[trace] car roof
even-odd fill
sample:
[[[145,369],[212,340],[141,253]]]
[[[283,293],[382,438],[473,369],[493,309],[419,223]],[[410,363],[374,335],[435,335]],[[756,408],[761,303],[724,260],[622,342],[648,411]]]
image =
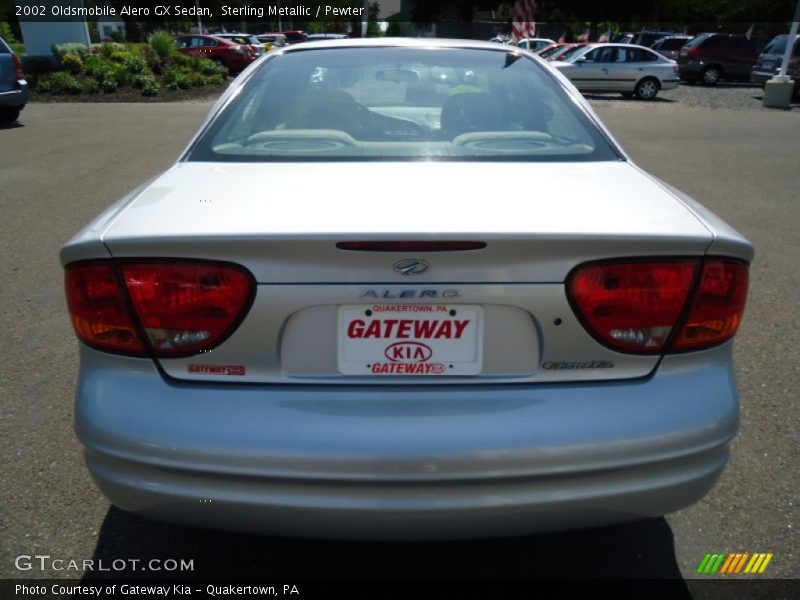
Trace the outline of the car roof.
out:
[[[486,41],[442,38],[404,38],[382,37],[378,38],[351,38],[320,41],[309,41],[291,45],[281,52],[285,53],[308,50],[316,48],[324,49],[352,47],[369,47],[439,48],[484,49],[488,50],[510,52],[524,52],[526,51],[515,46]]]

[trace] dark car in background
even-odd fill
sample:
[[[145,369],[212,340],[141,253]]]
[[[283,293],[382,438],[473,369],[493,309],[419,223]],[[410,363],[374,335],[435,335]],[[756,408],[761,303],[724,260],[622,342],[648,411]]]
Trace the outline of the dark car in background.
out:
[[[642,31],[635,35],[634,40],[630,43],[646,47],[652,47],[653,44],[664,38],[676,35],[676,32],[664,31]]]
[[[753,67],[750,76],[751,82],[764,86],[766,82],[778,73],[785,53],[789,35],[777,35],[765,48],[759,57],[757,62]],[[796,71],[800,60],[800,35],[795,37],[795,41],[787,71],[790,75]]]
[[[738,81],[750,81],[750,73],[766,43],[766,39],[737,34],[715,33],[703,33],[696,36],[681,49],[677,60],[680,79],[688,81],[699,81],[706,85],[714,85],[721,80]]]
[[[258,54],[247,44],[240,44],[217,36],[192,34],[179,36],[176,39],[179,52],[192,56],[208,59],[228,69],[229,73],[234,74],[243,70],[258,58]]]
[[[691,36],[682,36],[670,36],[660,39],[651,46],[651,49],[672,60],[677,60],[681,48],[692,39]]]
[[[21,111],[27,103],[29,93],[27,82],[25,81],[21,62],[19,58],[2,38],[0,38],[0,122],[13,122],[17,120]]]

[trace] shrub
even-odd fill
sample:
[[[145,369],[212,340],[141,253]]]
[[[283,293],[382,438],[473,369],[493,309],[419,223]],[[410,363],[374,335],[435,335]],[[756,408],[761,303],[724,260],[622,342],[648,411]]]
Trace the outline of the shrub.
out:
[[[128,54],[122,62],[122,66],[127,73],[132,74],[142,73],[148,66],[145,58],[138,54]]]
[[[112,93],[117,90],[118,84],[115,79],[104,76],[99,82],[100,87],[104,93]]]
[[[0,24],[0,36],[10,45],[18,43],[18,41],[14,35],[12,30],[8,22],[2,21]]]
[[[91,94],[99,94],[101,90],[101,86],[99,82],[95,79],[84,79],[84,92]]]
[[[164,31],[156,31],[148,37],[148,44],[160,59],[165,60],[176,54],[176,44],[174,38],[168,33]]]
[[[129,51],[123,50],[113,50],[110,56],[111,60],[121,63],[125,61],[131,55]]]
[[[126,52],[127,48],[125,44],[109,42],[105,42],[100,44],[92,44],[91,48],[91,52],[105,58],[110,59],[115,52]]]
[[[160,85],[154,77],[150,76],[145,76],[146,80],[142,88],[142,94],[145,96],[153,96],[157,94],[160,90]]]
[[[139,54],[145,62],[149,70],[157,74],[162,73],[162,63],[160,58],[152,48],[148,45],[143,45],[138,48]]]
[[[189,72],[188,76],[191,86],[196,87],[204,86],[207,82],[207,78],[202,74],[198,72]]]
[[[122,66],[109,61],[101,61],[100,65],[94,74],[94,76],[103,92],[110,93],[116,91],[120,85],[123,85],[128,79],[127,74]]]
[[[9,43],[11,50],[16,54],[21,57],[26,55],[26,46],[22,43]]]
[[[151,75],[142,73],[138,74],[133,74],[129,79],[130,84],[135,88],[141,89],[145,86],[146,82],[150,79],[154,79]]]
[[[207,84],[212,85],[220,85],[224,84],[226,79],[225,75],[220,74],[211,75],[206,77]]]
[[[170,57],[169,62],[173,65],[189,68],[191,68],[201,59],[177,52],[172,56]]]
[[[200,59],[199,62],[198,69],[202,74],[207,76],[220,75],[223,77],[227,76],[228,69],[210,60],[204,60]]]
[[[172,90],[183,89],[189,89],[192,84],[190,77],[190,72],[185,68],[177,68],[173,67],[165,70],[163,76],[164,82],[167,87]]]
[[[49,91],[54,94],[77,94],[83,92],[83,85],[71,74],[64,71],[60,71],[49,75],[40,82],[40,91]],[[45,83],[46,90],[43,90],[41,86]]]
[[[62,69],[74,75],[82,73],[84,69],[84,63],[80,56],[76,54],[66,54],[61,57],[61,63]]]
[[[75,42],[58,44],[53,46],[54,54],[63,59],[64,56],[70,54],[79,56],[81,59],[85,59],[89,55],[90,51],[89,47],[83,44]]]
[[[90,55],[85,59],[84,64],[84,72],[88,75],[93,76],[97,76],[105,67],[105,62],[98,56],[94,55]]]

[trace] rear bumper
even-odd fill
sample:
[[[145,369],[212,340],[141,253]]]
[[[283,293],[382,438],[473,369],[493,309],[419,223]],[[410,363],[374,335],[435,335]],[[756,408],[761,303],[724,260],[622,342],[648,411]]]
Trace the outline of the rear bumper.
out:
[[[389,539],[461,538],[517,534],[592,526],[660,515],[688,506],[707,493],[723,469],[728,456],[728,444],[738,429],[738,405],[728,345],[693,357],[670,357],[654,376],[642,381],[568,385],[462,386],[432,388],[174,385],[163,380],[148,360],[114,357],[83,348],[76,411],[76,430],[86,449],[87,466],[104,494],[120,508],[152,518],[214,528],[287,535]]]
[[[701,79],[703,68],[705,67],[705,63],[701,61],[692,61],[684,63],[678,63],[678,75],[681,80],[694,81]]]
[[[5,91],[0,91],[0,110],[5,109],[21,109],[27,104],[29,97],[29,91],[27,83],[25,80],[17,81],[19,87],[16,89]]]
[[[669,90],[678,87],[680,83],[680,79],[676,78],[672,78],[668,79],[661,79],[661,90]]]

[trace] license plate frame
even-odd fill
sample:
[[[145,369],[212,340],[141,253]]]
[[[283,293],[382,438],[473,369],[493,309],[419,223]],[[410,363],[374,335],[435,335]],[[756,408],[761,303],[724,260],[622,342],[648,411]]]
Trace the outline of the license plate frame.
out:
[[[413,377],[472,376],[481,373],[483,362],[483,307],[479,305],[468,305],[444,303],[396,303],[392,304],[352,304],[339,306],[337,312],[337,363],[339,372],[344,375]]]

